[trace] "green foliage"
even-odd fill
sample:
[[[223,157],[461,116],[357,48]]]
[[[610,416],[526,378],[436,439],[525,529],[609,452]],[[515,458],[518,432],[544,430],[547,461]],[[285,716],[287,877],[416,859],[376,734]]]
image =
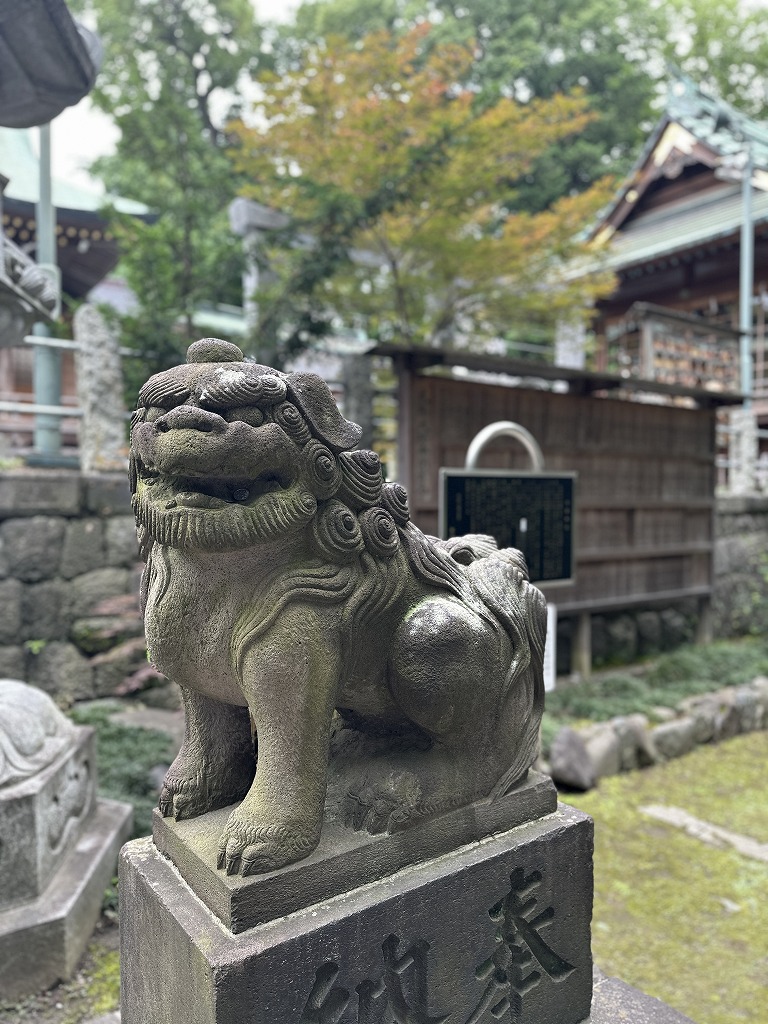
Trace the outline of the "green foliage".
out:
[[[31,639],[24,642],[24,646],[32,655],[36,655],[40,654],[47,644],[48,641],[44,639]]]
[[[158,731],[125,726],[109,720],[118,707],[98,706],[84,709],[75,707],[69,714],[77,724],[92,726],[96,731],[99,785],[100,792],[106,797],[130,803],[134,806],[134,838],[151,834],[151,816],[158,797],[149,776],[150,770],[159,764],[169,764],[172,756],[171,741],[167,735]]]
[[[722,641],[704,646],[690,646],[662,656],[639,674],[610,674],[558,689],[547,694],[547,735],[551,741],[552,735],[560,726],[580,720],[605,721],[615,716],[641,712],[653,718],[656,707],[674,707],[684,698],[713,691],[726,686],[742,685],[759,675],[768,674],[768,643],[749,639],[740,641]]]
[[[107,53],[92,99],[113,118],[121,133],[115,155],[99,160],[94,169],[111,192],[145,203],[152,213],[145,219],[111,214],[122,255],[121,268],[141,307],[123,319],[121,343],[140,352],[140,362],[127,361],[127,400],[132,406],[138,385],[151,373],[175,363],[196,335],[192,316],[201,302],[239,302],[242,244],[229,230],[226,211],[240,184],[227,154],[228,139],[223,126],[233,107],[240,78],[255,72],[260,62],[261,36],[249,0],[168,0],[138,4],[130,0],[81,0],[77,6],[93,17]]]
[[[284,31],[292,37],[286,52],[295,60],[296,34],[308,41],[341,34],[356,40],[373,31],[404,32],[427,18],[433,25],[433,45],[472,43],[477,54],[467,82],[484,102],[506,95],[527,102],[582,89],[596,118],[584,131],[547,149],[536,161],[509,197],[511,207],[533,213],[544,210],[560,197],[582,191],[607,173],[625,171],[642,143],[650,121],[655,82],[649,73],[649,56],[666,37],[666,9],[649,1],[640,4],[619,0],[481,0],[461,4],[448,0],[390,0],[384,5],[372,5],[369,0],[309,0],[298,9],[295,28]]]
[[[257,200],[289,213],[293,221],[283,233],[270,233],[259,255],[273,280],[259,290],[260,334],[289,354],[315,335],[340,326],[364,328],[370,337],[405,344],[449,345],[463,339],[496,338],[517,328],[546,324],[551,339],[556,320],[582,317],[592,298],[613,286],[611,275],[596,275],[573,282],[562,272],[567,260],[583,250],[575,238],[610,194],[612,183],[560,199],[553,208],[538,214],[511,211],[508,201],[511,188],[553,144],[576,136],[594,119],[579,90],[525,103],[501,94],[480,99],[470,84],[476,49],[466,42],[433,44],[431,27],[423,25],[395,38],[386,31],[367,36],[360,46],[341,36],[307,46],[297,67],[264,82],[260,125],[234,125],[240,144],[236,159]]]

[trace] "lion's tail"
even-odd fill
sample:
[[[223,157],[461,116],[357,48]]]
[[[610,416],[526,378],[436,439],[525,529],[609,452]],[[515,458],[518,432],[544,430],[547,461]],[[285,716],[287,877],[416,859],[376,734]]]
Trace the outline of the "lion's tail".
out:
[[[525,561],[521,553],[514,549],[502,549],[485,553],[468,564],[465,570],[477,594],[499,622],[511,640],[513,652],[505,683],[505,694],[500,716],[500,724],[512,754],[512,762],[494,788],[492,796],[501,796],[523,777],[537,756],[540,724],[544,706],[543,662],[547,623],[546,601],[542,593],[529,582]]]

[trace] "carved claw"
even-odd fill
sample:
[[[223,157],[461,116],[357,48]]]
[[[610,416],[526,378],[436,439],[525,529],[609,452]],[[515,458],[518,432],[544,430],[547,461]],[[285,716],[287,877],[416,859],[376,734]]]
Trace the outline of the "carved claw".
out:
[[[226,871],[228,875],[240,873],[245,876],[275,870],[305,857],[315,848],[319,839],[319,828],[303,828],[298,825],[284,825],[258,826],[235,818],[237,812],[233,812],[220,839],[217,858],[217,869]]]
[[[372,783],[367,780],[355,791],[348,792],[345,802],[344,812],[345,824],[355,831],[366,831],[374,835],[396,831],[403,828],[416,811],[420,793],[420,787],[416,778],[409,772],[398,776],[392,775],[384,779]]]

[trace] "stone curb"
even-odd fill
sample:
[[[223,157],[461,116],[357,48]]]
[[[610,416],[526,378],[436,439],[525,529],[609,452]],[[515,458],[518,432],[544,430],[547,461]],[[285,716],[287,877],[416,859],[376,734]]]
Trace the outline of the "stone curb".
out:
[[[551,776],[557,785],[578,790],[588,790],[594,787],[600,778],[670,760],[690,752],[698,745],[719,742],[737,735],[768,728],[768,677],[761,676],[744,685],[724,688],[716,692],[686,698],[674,709],[659,708],[660,723],[652,725],[646,715],[636,714],[619,717],[581,729],[563,727],[554,737],[548,762],[540,761],[535,767]]]

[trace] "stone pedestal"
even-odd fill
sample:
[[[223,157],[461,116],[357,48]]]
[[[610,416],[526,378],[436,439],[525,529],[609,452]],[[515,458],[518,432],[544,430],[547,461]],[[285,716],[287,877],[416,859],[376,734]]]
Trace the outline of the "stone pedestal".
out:
[[[126,804],[97,799],[93,729],[76,728],[59,754],[38,772],[0,788],[0,1000],[11,1000],[46,988],[72,975],[99,917],[104,891],[112,878],[119,848],[131,831],[132,809]],[[6,746],[11,758],[19,753]]]
[[[183,824],[160,820],[155,835],[168,856],[149,838],[126,845],[121,858],[122,1024],[406,1024],[487,1024],[513,1020],[522,1024],[576,1024],[589,1016],[592,990],[590,943],[592,820],[574,809],[556,805],[551,783],[534,775],[518,792],[493,805],[483,802],[397,835],[375,837],[329,828],[313,857],[268,875],[234,879],[216,871],[213,853],[223,811]],[[461,838],[445,851],[445,834]],[[513,825],[497,820],[505,806]]]

